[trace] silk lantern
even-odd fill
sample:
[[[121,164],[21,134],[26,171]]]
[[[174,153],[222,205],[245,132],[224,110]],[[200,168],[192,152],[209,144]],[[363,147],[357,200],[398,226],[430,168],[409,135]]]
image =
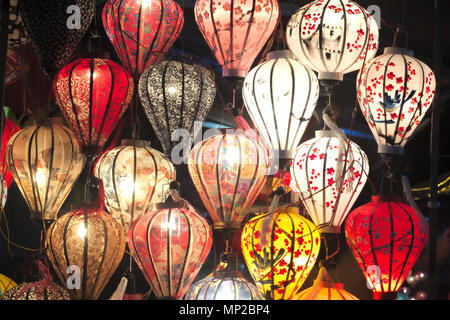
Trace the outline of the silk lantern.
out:
[[[70,300],[70,296],[67,290],[60,286],[52,282],[50,278],[49,279],[36,282],[26,282],[21,284],[14,287],[8,291],[3,295],[2,300]]]
[[[366,183],[369,170],[368,158],[362,149],[352,141],[335,136],[331,130],[320,130],[316,132],[316,137],[301,144],[298,148],[294,159],[291,165],[291,171],[292,181],[299,196],[314,224],[320,227],[320,232],[331,233],[340,233],[340,227]]]
[[[122,145],[106,152],[99,159],[94,170],[94,175],[102,181],[105,194],[105,205],[107,210],[123,227],[127,233],[132,222],[147,211],[154,209],[154,204],[165,200],[168,194],[170,182],[175,180],[176,176],[176,172],[172,163],[160,152],[150,147],[150,143],[142,140],[123,140]]]
[[[148,68],[141,76],[139,84],[139,97],[145,112],[163,147],[166,155],[170,155],[172,149],[177,142],[172,141],[172,136],[176,129],[182,129],[192,132],[195,121],[204,121],[214,102],[216,91],[215,83],[213,74],[205,68],[197,64],[173,60],[165,60]]]
[[[403,148],[431,105],[435,94],[436,80],[433,72],[426,64],[413,57],[413,52],[402,48],[389,47],[384,49],[384,54],[377,57],[368,62],[359,73],[357,79],[357,97],[361,109],[377,143],[379,153],[396,154],[403,155]]]
[[[375,56],[378,46],[378,28],[375,19],[361,6],[355,2],[348,0],[316,0],[300,8],[291,18],[287,27],[286,36],[287,45],[297,59],[306,66],[318,72],[319,80],[343,80],[343,74],[360,69],[364,62]]]
[[[400,289],[408,274],[420,255],[427,241],[429,230],[427,221],[420,212],[416,212],[414,209],[395,198],[387,196],[373,196],[370,202],[353,210],[348,216],[345,227],[345,231],[347,242],[373,291],[375,299],[388,298]]]
[[[279,4],[277,0],[245,0],[239,1],[199,0],[195,2],[194,11],[194,16],[199,29],[222,68],[222,75],[225,77],[235,77],[244,78],[248,72],[257,56],[273,33],[277,25],[280,14]]]
[[[89,58],[76,60],[63,68],[57,75],[55,79],[53,91],[57,102],[66,120],[69,124],[83,151],[96,154],[100,153],[104,145],[128,107],[133,94],[134,85],[131,76],[126,69],[110,60]]]
[[[159,61],[171,47],[181,32],[184,22],[183,12],[180,6],[175,2],[171,0],[115,0],[106,2],[103,12],[103,25],[107,35],[112,44],[124,67],[134,76],[140,75],[146,69],[151,65]]]
[[[260,293],[265,299],[286,300],[290,299],[298,292],[314,266],[320,249],[320,235],[311,222],[299,214],[297,208],[279,209],[271,214],[261,214],[251,219],[244,227],[242,232],[241,243],[242,250],[246,264],[253,278]]]
[[[0,172],[3,176],[3,177],[6,182],[8,189],[13,180],[12,175],[8,167],[5,155],[8,142],[13,135],[21,129],[12,121],[5,117],[4,121],[4,125],[2,133],[1,155]]]
[[[77,142],[68,128],[60,124],[60,119],[51,119],[35,125],[28,126],[15,134],[9,140],[6,151],[7,162],[14,179],[27,203],[33,220],[40,220],[51,221],[56,219],[58,212],[71,190],[73,185],[82,171],[85,161]]]
[[[262,142],[248,137],[242,133],[223,133],[208,138],[196,144],[191,151],[188,163],[189,172],[195,186],[202,200],[214,222],[214,229],[224,228],[239,229],[242,221],[253,203],[264,186],[269,163],[266,151]]]
[[[246,108],[259,132],[272,148],[272,151],[282,159],[292,159],[299,143],[308,124],[316,105],[319,93],[319,86],[317,78],[313,72],[294,59],[289,50],[280,50],[267,53],[267,60],[251,70],[244,80],[243,89],[243,96]]]
[[[170,205],[162,204],[159,208],[140,217],[133,223],[128,233],[128,242],[134,259],[142,271],[153,291],[159,299],[181,299],[189,288],[207,257],[212,244],[212,232],[206,220],[190,205],[185,206],[181,204],[174,203]]]
[[[69,288],[70,295],[73,299],[96,300],[101,293],[120,263],[124,254],[126,241],[123,229],[117,221],[103,210],[93,205],[88,204],[81,208],[71,211],[57,219],[49,228],[46,239],[47,255],[62,283],[69,283],[69,272],[80,276],[72,284],[75,288]]]

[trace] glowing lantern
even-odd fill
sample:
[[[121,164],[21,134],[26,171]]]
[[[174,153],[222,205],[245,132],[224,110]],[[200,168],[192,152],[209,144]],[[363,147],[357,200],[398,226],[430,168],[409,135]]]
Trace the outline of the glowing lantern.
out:
[[[46,237],[47,255],[62,283],[68,283],[68,270],[80,276],[73,284],[74,288],[69,291],[73,299],[80,299],[93,300],[97,299],[122,260],[126,245],[125,235],[120,224],[102,209],[87,206],[80,209],[74,210],[60,217],[51,225]],[[76,271],[73,266],[78,267]]]
[[[159,61],[171,47],[181,32],[184,22],[183,12],[180,6],[175,2],[171,0],[116,0],[107,2],[103,10],[103,23],[107,36],[113,45],[116,52],[125,68],[135,76],[140,74],[149,66]]]
[[[196,22],[202,34],[222,68],[222,73],[224,77],[239,77],[244,78],[248,72],[257,56],[276,28],[280,14],[279,4],[277,0],[247,0],[237,1],[199,0],[195,2],[194,13]]]
[[[8,168],[7,162],[5,156],[7,145],[12,135],[13,135],[21,129],[8,118],[4,118],[4,126],[2,134],[1,155],[0,172],[3,176],[4,180],[5,180],[8,187],[8,189],[13,180],[12,174]]]
[[[270,145],[273,152],[283,159],[292,159],[315,108],[319,92],[319,85],[315,74],[294,59],[288,50],[270,52],[267,56],[267,61],[251,70],[245,79],[243,87],[243,95],[246,107],[258,131]]]
[[[407,141],[426,113],[434,98],[436,83],[435,77],[432,71],[427,65],[413,57],[412,51],[399,48],[390,47],[385,49],[384,54],[373,59],[365,65],[358,75],[357,82],[357,97],[362,111],[378,145],[378,153],[403,154],[403,148]]]
[[[8,142],[6,153],[7,162],[14,179],[27,203],[31,212],[31,219],[51,221],[56,219],[58,212],[71,190],[73,185],[82,171],[85,161],[84,157],[80,151],[80,147],[69,129],[59,124],[59,119],[52,119],[36,125],[29,126],[16,133]]]
[[[5,293],[2,298],[4,300],[70,300],[69,292],[60,286],[54,283],[50,279],[36,282],[26,282],[14,287]]]
[[[299,290],[311,271],[316,261],[320,248],[320,235],[311,222],[301,216],[296,208],[289,208],[285,210],[276,211],[272,214],[262,214],[251,219],[244,227],[241,240],[241,245],[246,264],[257,286],[260,293],[265,299],[284,300],[291,299]]]
[[[184,129],[191,133],[194,126],[194,121],[204,121],[214,102],[216,91],[213,74],[202,66],[195,64],[172,60],[165,60],[149,68],[142,74],[139,84],[139,91],[140,99],[147,116],[157,135],[163,147],[166,154],[170,155],[172,148],[177,142],[172,141],[172,135],[176,129]]]
[[[196,188],[214,223],[214,228],[240,228],[241,223],[253,203],[264,186],[266,179],[266,174],[269,164],[264,146],[260,141],[254,140],[241,133],[228,133],[213,136],[195,145],[190,154],[188,165],[190,175]]]
[[[428,223],[421,213],[417,212],[412,208],[398,200],[384,196],[373,196],[371,202],[355,209],[348,216],[345,227],[347,242],[373,291],[376,299],[389,297],[399,290],[419,256],[426,243],[428,236]]]
[[[101,152],[102,148],[128,107],[132,97],[134,85],[130,74],[121,66],[109,60],[103,59],[80,59],[67,65],[57,74],[54,84],[54,95],[61,110],[83,150],[95,153]]]
[[[2,299],[5,293],[9,290],[13,288],[18,285],[12,280],[4,275],[0,274],[0,300]]]
[[[212,233],[206,220],[198,214],[192,206],[185,206],[176,204],[168,205],[163,204],[159,208],[142,216],[135,221],[128,232],[128,242],[134,258],[157,297],[161,299],[173,298],[181,299],[189,288],[207,257],[212,244]]]
[[[343,80],[343,74],[360,69],[364,62],[375,56],[378,46],[378,29],[376,21],[365,9],[355,2],[348,0],[316,0],[300,8],[291,18],[288,25],[286,35],[287,45],[297,59],[310,68],[318,72],[318,79]]]
[[[316,131],[316,138],[307,141],[299,146],[291,166],[291,174],[296,191],[299,195],[314,224],[321,227],[320,232],[340,233],[340,227],[366,183],[369,170],[369,164],[367,156],[361,148],[351,141],[336,137],[332,131],[326,130]]]
[[[101,156],[97,163],[94,173],[96,177],[102,180],[105,194],[105,205],[108,211],[123,227],[127,233],[132,222],[147,211],[154,209],[154,204],[165,200],[169,191],[169,185],[176,177],[176,173],[172,163],[160,152],[150,147],[150,143],[145,141],[137,140],[124,140],[120,146],[108,151]]]

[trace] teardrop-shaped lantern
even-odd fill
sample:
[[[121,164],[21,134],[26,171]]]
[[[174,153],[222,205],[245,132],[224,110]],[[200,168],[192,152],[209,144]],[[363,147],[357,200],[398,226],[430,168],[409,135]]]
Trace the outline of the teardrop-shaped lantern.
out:
[[[148,68],[141,76],[139,84],[139,96],[145,112],[163,147],[166,155],[170,155],[173,147],[178,142],[172,140],[172,135],[176,129],[184,129],[192,133],[195,121],[204,121],[214,102],[216,91],[214,79],[214,75],[209,71],[200,65],[174,60],[165,60]]]
[[[379,153],[398,154],[403,154],[403,148],[431,105],[435,94],[436,80],[433,72],[426,64],[413,57],[413,52],[402,48],[389,47],[385,49],[384,54],[373,59],[365,65],[358,75],[357,82],[357,96],[360,107],[373,134],[377,143]]]
[[[288,49],[267,53],[267,61],[253,68],[246,77],[243,86],[243,94],[245,105],[258,131],[270,145],[273,153],[283,159],[292,159],[299,143],[308,124],[316,105],[319,93],[319,86],[316,75],[310,70],[294,59]]]
[[[19,188],[29,207],[32,219],[51,221],[56,219],[58,212],[71,190],[73,185],[83,169],[85,159],[76,140],[72,135],[70,129],[60,124],[60,119],[51,119],[51,120],[24,128],[11,137],[7,146],[6,156],[9,168]]]
[[[99,154],[104,145],[128,107],[132,97],[134,85],[130,74],[121,66],[107,59],[95,59],[91,58],[77,60],[64,67],[56,76],[53,89],[56,100],[64,116],[83,150]]]
[[[14,179],[8,167],[7,163],[6,156],[5,157],[8,142],[13,135],[21,129],[13,122],[7,118],[4,118],[4,125],[2,133],[1,155],[0,172],[5,180],[8,187],[8,189]]]
[[[120,146],[110,150],[103,154],[98,161],[93,174],[98,178],[102,180],[105,194],[105,206],[108,211],[123,227],[127,233],[132,222],[147,211],[154,209],[154,204],[165,200],[168,194],[170,182],[176,179],[176,172],[174,166],[162,153],[150,147],[150,143],[145,141],[128,140],[124,140]]]
[[[320,235],[311,222],[299,214],[297,208],[287,208],[289,209],[278,210],[271,214],[261,214],[251,219],[243,228],[241,239],[241,245],[246,264],[254,280],[261,295],[267,300],[286,300],[290,299],[299,291],[315,264],[320,248]]]
[[[257,56],[273,33],[277,25],[280,14],[279,4],[277,0],[249,0],[233,1],[207,0],[198,0],[195,4],[194,11],[195,19],[200,31],[214,54],[217,60],[222,67],[222,73],[224,77],[239,77],[244,78],[250,69]]]
[[[253,203],[264,186],[269,164],[267,153],[262,142],[252,139],[241,133],[224,133],[210,137],[196,144],[191,151],[188,163],[189,172],[195,186],[214,223],[214,228],[240,228],[241,223]]]
[[[291,18],[287,27],[286,35],[287,45],[297,59],[310,68],[318,72],[318,79],[343,80],[343,74],[360,69],[364,62],[375,56],[378,48],[378,27],[374,18],[361,6],[355,2],[348,0],[316,0],[300,8]]]
[[[175,41],[178,37],[183,27],[184,21],[183,11],[177,3],[171,0],[116,0],[107,2],[103,10],[103,23],[106,33],[123,65],[133,76],[140,75],[146,68],[160,60],[172,46]]]
[[[346,221],[345,230],[347,242],[366,278],[368,283],[372,286],[375,299],[388,298],[396,293],[400,289],[408,274],[417,260],[427,242],[429,230],[428,223],[421,213],[416,211],[409,206],[394,198],[385,196],[373,196],[370,202],[352,211]]]
[[[153,291],[159,299],[181,299],[189,288],[209,254],[212,243],[212,232],[207,222],[191,205],[185,206],[176,204],[170,205],[163,204],[159,209],[147,213],[136,220],[132,225],[128,234],[128,241],[133,257],[151,286]]]
[[[79,278],[74,277],[73,287],[69,291],[73,299],[97,300],[99,296],[122,260],[125,249],[126,240],[123,229],[117,221],[104,211],[94,206],[90,207],[86,205],[85,207],[72,211],[58,218],[49,228],[46,239],[47,255],[61,282],[65,284],[69,283],[69,273],[79,276]]]
[[[334,136],[333,132],[328,130],[316,131],[316,138],[306,141],[298,147],[295,157],[291,165],[291,171],[292,181],[295,186],[295,190],[299,195],[314,224],[321,227],[320,232],[340,233],[340,227],[366,183],[369,170],[368,158],[362,149],[352,141]]]

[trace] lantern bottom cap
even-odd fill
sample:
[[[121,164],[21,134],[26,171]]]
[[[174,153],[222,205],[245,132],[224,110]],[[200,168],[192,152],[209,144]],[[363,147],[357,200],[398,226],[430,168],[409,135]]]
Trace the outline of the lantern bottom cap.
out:
[[[144,147],[151,147],[151,142],[149,141],[144,140],[128,139],[122,139],[121,141],[121,145],[126,146]]]
[[[241,227],[241,223],[239,222],[214,222],[214,228],[215,230],[224,229],[240,229]]]
[[[222,76],[225,77],[230,77],[245,78],[247,74],[247,72],[246,70],[236,69],[224,69],[222,72]]]
[[[341,232],[341,228],[338,226],[331,225],[318,229],[321,234],[327,234],[331,233],[334,234],[340,234]]]
[[[331,80],[342,81],[343,79],[343,73],[335,72],[318,72],[318,79],[321,80]]]
[[[267,53],[266,58],[269,59],[287,58],[293,59],[293,56],[290,50],[277,50]]]
[[[378,145],[378,153],[381,154],[387,154],[400,155],[400,156],[404,154],[404,148],[400,146]]]
[[[395,300],[397,297],[397,292],[375,292],[374,290],[373,295],[374,300]]]

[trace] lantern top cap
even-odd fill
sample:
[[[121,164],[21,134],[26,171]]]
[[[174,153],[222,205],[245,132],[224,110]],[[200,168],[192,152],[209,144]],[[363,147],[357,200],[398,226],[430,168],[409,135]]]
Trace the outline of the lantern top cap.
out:
[[[315,133],[315,137],[317,138],[334,137],[338,138],[334,132],[330,130],[316,130]],[[343,130],[339,130],[343,133],[345,132]]]
[[[151,147],[151,143],[150,141],[142,140],[124,139],[122,140],[121,141],[121,145],[126,146],[144,147]]]
[[[290,50],[275,50],[277,51],[272,51],[268,53],[267,53],[266,57],[268,60],[271,59],[277,59],[281,58],[292,59],[294,58]]]
[[[373,195],[371,198],[371,202],[399,202],[403,203],[402,199],[400,197],[393,195]]]
[[[414,52],[411,50],[405,48],[391,47],[386,47],[384,50],[384,54],[398,54],[405,55],[413,57],[414,56]]]

